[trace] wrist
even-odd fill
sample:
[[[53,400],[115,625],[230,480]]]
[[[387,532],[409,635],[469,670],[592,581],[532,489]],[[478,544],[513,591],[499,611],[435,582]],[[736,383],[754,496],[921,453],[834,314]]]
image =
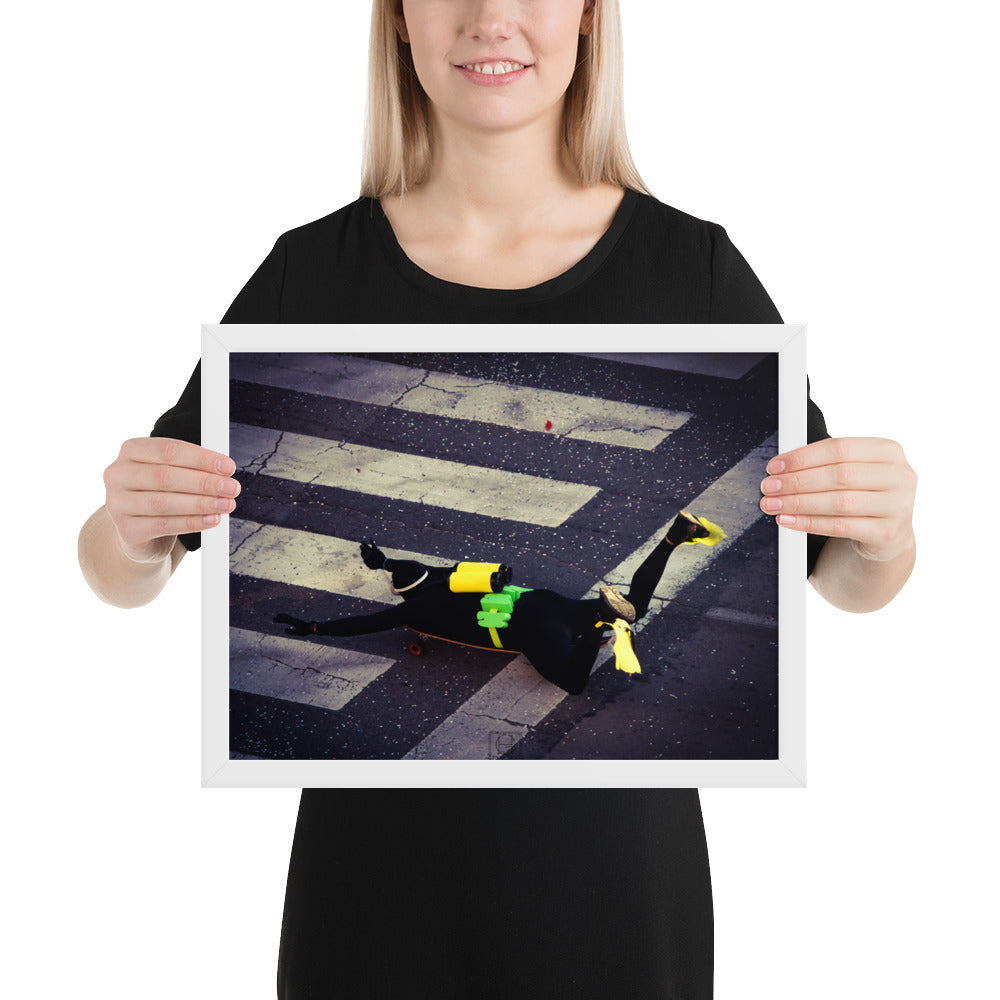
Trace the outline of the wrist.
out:
[[[120,534],[116,531],[117,546],[119,551],[130,563],[152,567],[163,563],[169,558],[175,544],[177,536],[163,536],[153,539],[141,546],[129,546],[125,543]]]
[[[850,539],[852,549],[857,557],[867,562],[888,563],[905,558],[910,559],[914,556],[916,544],[914,534],[911,527],[906,537],[902,542],[898,542],[889,547],[874,550],[855,539]]]

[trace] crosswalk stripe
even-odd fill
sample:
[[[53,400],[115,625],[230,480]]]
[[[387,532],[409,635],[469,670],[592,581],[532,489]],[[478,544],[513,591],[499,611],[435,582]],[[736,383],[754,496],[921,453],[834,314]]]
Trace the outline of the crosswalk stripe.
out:
[[[229,453],[240,470],[311,484],[315,484],[502,519],[557,527],[599,492],[598,487],[426,457],[419,457],[351,443],[235,423],[230,425]]]
[[[279,698],[283,700],[333,710],[340,710],[369,683],[392,666],[395,660],[366,653],[306,642],[299,638],[268,635],[235,627],[230,627],[230,688],[242,692]]]
[[[603,353],[583,353],[578,356],[629,363],[676,372],[703,375],[737,381],[768,356],[762,353],[701,352],[697,353],[636,353],[625,354]]]
[[[773,435],[726,472],[689,504],[689,512],[721,526],[729,539],[715,546],[685,545],[672,554],[668,568],[655,593],[654,599],[667,603],[682,589],[699,576],[711,561],[739,536],[763,516],[759,506],[759,485],[767,463],[777,451],[777,436]],[[665,535],[668,524],[609,573],[603,582],[626,588],[634,572]],[[585,597],[595,596],[599,590],[596,585]]]
[[[712,607],[703,612],[703,617],[736,625],[745,625],[772,630],[777,630],[778,626],[777,616],[764,616],[721,607]]]
[[[387,575],[367,569],[360,559],[358,542],[297,529],[252,522],[230,517],[230,573],[383,603],[396,603],[389,590]],[[420,553],[408,552],[393,548],[393,558],[415,559],[428,565],[448,566],[456,561]]]
[[[487,759],[500,737],[508,747],[520,740],[564,700],[566,693],[540,676],[524,656],[518,656],[406,754],[404,759]],[[673,553],[649,609],[647,621],[666,606],[684,586],[693,581],[720,553],[762,516],[756,498],[763,468],[776,451],[777,435],[767,439],[690,503],[690,512],[721,525],[729,537],[715,546],[685,545]],[[635,570],[668,530],[669,522],[609,574],[606,581],[626,588]],[[591,675],[611,659],[613,651],[610,645],[600,652]],[[585,597],[595,596],[598,590],[596,585]]]
[[[548,432],[571,439],[646,450],[655,449],[669,434],[687,422],[688,413],[551,390],[508,384],[409,367],[392,363],[330,354],[274,354],[261,355],[237,354],[230,355],[230,377],[239,380],[362,403],[402,409],[423,414],[474,421],[518,429]]]

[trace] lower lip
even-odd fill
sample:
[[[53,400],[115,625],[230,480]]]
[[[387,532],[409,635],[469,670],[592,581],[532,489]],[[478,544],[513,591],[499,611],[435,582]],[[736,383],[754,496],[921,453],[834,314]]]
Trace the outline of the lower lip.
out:
[[[504,86],[519,80],[528,72],[529,66],[505,74],[493,75],[480,73],[457,65],[456,69],[467,79],[479,86],[490,87]]]

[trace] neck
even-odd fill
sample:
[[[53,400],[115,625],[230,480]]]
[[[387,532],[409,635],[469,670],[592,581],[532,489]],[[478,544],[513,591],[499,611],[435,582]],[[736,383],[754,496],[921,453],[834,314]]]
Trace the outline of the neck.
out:
[[[515,131],[490,133],[466,131],[453,124],[447,127],[434,123],[434,156],[430,177],[421,187],[422,196],[433,202],[441,217],[465,225],[485,223],[497,228],[518,228],[526,220],[537,220],[547,207],[557,203],[567,192],[581,188],[561,142],[561,124],[541,121]]]

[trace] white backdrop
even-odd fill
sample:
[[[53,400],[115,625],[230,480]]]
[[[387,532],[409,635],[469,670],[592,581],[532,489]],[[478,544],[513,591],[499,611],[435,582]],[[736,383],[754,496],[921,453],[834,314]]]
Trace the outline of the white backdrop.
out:
[[[6,16],[3,256],[8,448],[3,512],[15,561],[6,592],[5,714],[7,972],[11,995],[47,997],[99,990],[106,997],[270,998],[297,791],[199,789],[199,565],[191,556],[155,605],[128,613],[103,606],[88,591],[74,562],[78,528],[103,499],[101,474],[124,438],[142,434],[179,393],[198,354],[200,323],[216,321],[281,231],[328,213],[356,196],[368,13],[363,1],[176,0],[170,4],[37,2]],[[897,437],[920,475],[918,573],[892,607],[873,616],[847,617],[810,598],[809,789],[709,791],[702,794],[716,883],[718,999],[985,996],[997,888],[992,811],[997,656],[985,644],[995,585],[982,556],[997,476],[983,425],[996,356],[994,92],[989,4],[842,0],[838,3],[624,0],[630,137],[645,180],[663,201],[725,225],[789,321],[809,323],[812,387],[834,433]]]

